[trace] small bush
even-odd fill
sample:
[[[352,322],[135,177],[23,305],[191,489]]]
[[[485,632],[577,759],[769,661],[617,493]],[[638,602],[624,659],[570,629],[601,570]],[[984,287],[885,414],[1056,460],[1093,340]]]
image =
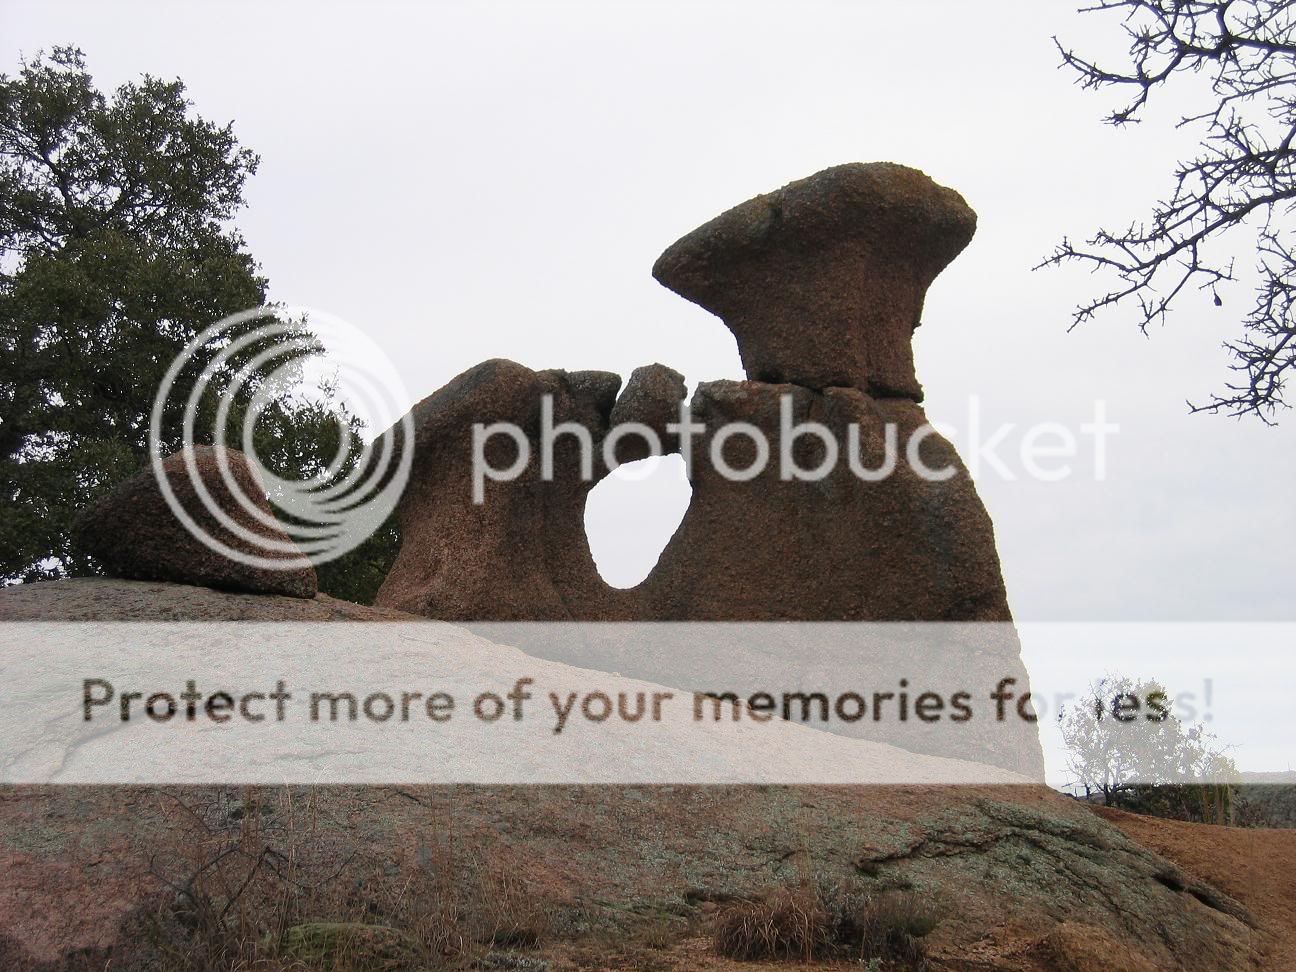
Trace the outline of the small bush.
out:
[[[1236,824],[1247,827],[1286,828],[1296,827],[1296,784],[1250,783],[1236,787]]]
[[[713,947],[721,955],[740,960],[769,959],[813,959],[830,920],[816,894],[804,889],[781,888],[760,901],[746,901],[731,905],[718,914]]]
[[[1122,790],[1112,802],[1119,808],[1145,815],[1191,822],[1228,825],[1234,822],[1235,786],[1224,784],[1219,785],[1190,783],[1186,784],[1137,784]]]
[[[880,960],[904,968],[925,968],[924,938],[934,930],[939,921],[936,909],[912,892],[890,892],[875,896],[841,893],[830,909],[833,919],[829,945],[835,954],[860,960]]]
[[[940,921],[934,908],[913,893],[892,891],[874,895],[839,887],[826,890],[799,887],[778,889],[758,900],[734,903],[718,913],[712,946],[719,955],[740,960],[777,959],[787,960],[848,959],[871,962],[890,968],[925,969],[924,939]]]

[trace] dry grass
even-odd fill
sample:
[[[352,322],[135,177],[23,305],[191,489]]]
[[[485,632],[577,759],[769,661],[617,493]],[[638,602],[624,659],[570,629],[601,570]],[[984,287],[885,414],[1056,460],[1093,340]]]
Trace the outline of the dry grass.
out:
[[[85,965],[59,964],[58,971],[141,972],[396,972],[442,968],[541,968],[543,958],[582,968],[679,968],[679,947],[705,949],[705,913],[714,907],[714,951],[733,958],[794,960],[851,959],[869,962],[869,968],[921,968],[922,938],[934,923],[916,901],[894,892],[873,897],[836,888],[815,890],[810,870],[797,885],[779,888],[757,900],[736,899],[726,891],[614,901],[593,897],[566,898],[562,868],[538,868],[533,851],[503,839],[485,840],[479,823],[462,824],[453,795],[430,796],[375,788],[328,794],[314,788],[172,789],[154,791],[160,818],[148,862],[161,896],[130,921],[110,956],[87,955]],[[393,800],[407,798],[428,808],[428,823],[411,826],[407,815],[388,824]]]
[[[248,788],[240,794],[207,792],[196,800],[171,790],[158,793],[172,819],[170,846],[157,848],[149,866],[168,892],[155,909],[136,918],[132,937],[141,945],[140,966],[174,972],[394,972],[470,960],[494,949],[526,949],[542,943],[549,930],[549,911],[509,861],[456,857],[449,844],[403,848],[351,845],[344,855],[329,835],[339,832],[333,820],[321,820],[317,794],[309,789],[264,791]],[[367,807],[355,806],[349,813],[371,813]]]
[[[739,960],[793,960],[804,961],[842,959],[869,962],[880,968],[925,969],[923,938],[933,930],[938,921],[934,908],[910,892],[890,891],[874,895],[838,886],[825,890],[806,885],[782,887],[757,900],[736,902],[718,912],[713,933],[713,948],[719,955]]]
[[[830,919],[817,894],[805,888],[780,888],[759,901],[745,901],[728,906],[717,917],[713,940],[717,954],[740,960],[773,959],[793,959],[812,960],[823,945]]]

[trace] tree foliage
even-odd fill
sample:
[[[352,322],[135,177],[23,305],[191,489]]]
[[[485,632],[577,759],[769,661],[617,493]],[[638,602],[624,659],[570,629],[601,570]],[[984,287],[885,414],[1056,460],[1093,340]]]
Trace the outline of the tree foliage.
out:
[[[1229,807],[1231,782],[1237,777],[1237,769],[1213,735],[1201,725],[1186,725],[1174,714],[1165,688],[1155,680],[1136,681],[1126,677],[1110,676],[1092,683],[1088,695],[1076,704],[1059,710],[1058,718],[1073,784],[1089,796],[1100,794],[1105,804],[1162,815],[1187,816],[1189,805],[1199,817],[1218,823],[1218,811]]]
[[[79,509],[148,462],[148,419],[161,377],[187,343],[211,323],[266,302],[266,281],[230,220],[244,204],[244,184],[257,168],[258,157],[238,143],[230,124],[217,125],[194,114],[182,83],[145,76],[106,95],[95,87],[80,50],[64,47],[25,63],[15,77],[0,75],[0,499],[0,580],[28,580],[96,570],[69,545],[70,526]],[[303,396],[301,389],[284,388],[257,426],[260,454],[278,475],[308,478],[335,454],[340,421],[357,428],[354,417],[335,407],[327,394]],[[365,567],[375,555],[372,546],[322,571],[331,592],[366,600],[377,587],[371,576],[350,575],[348,565]],[[200,406],[195,438],[210,442],[215,431],[214,404],[246,361],[263,348],[255,343],[218,372]],[[168,452],[181,444],[180,406],[165,413],[161,439]],[[219,347],[208,348],[186,367],[177,383],[183,397]],[[238,392],[231,426],[259,388],[255,379]]]
[[[1215,306],[1222,306],[1221,286],[1235,280],[1235,264],[1219,244],[1236,236],[1252,241],[1259,280],[1255,302],[1241,317],[1241,335],[1225,343],[1235,375],[1208,401],[1192,410],[1250,414],[1271,423],[1278,408],[1289,407],[1283,388],[1296,363],[1296,244],[1292,216],[1296,200],[1296,4],[1289,0],[1101,0],[1081,11],[1118,13],[1130,43],[1128,63],[1113,67],[1091,61],[1058,43],[1065,66],[1074,70],[1085,89],[1118,89],[1127,95],[1106,120],[1117,127],[1141,121],[1156,91],[1172,84],[1190,85],[1190,75],[1206,79],[1207,99],[1178,124],[1201,132],[1200,153],[1177,163],[1169,193],[1152,207],[1151,216],[1119,230],[1100,229],[1082,245],[1065,238],[1041,266],[1075,261],[1114,278],[1115,287],[1076,307],[1073,326],[1086,322],[1103,309],[1135,304],[1141,329],[1163,321],[1192,289],[1209,295]]]

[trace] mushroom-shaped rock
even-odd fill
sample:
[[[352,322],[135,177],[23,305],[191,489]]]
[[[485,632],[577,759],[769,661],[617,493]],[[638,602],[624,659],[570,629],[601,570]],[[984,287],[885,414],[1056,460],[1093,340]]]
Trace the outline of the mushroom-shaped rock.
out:
[[[176,582],[226,590],[313,598],[317,592],[316,571],[277,524],[260,520],[240,502],[240,496],[272,521],[274,515],[262,485],[243,452],[202,446],[169,455],[161,466],[175,500],[200,531],[218,543],[254,559],[280,561],[281,565],[246,563],[201,541],[175,514],[163,494],[152,467],[140,472],[81,513],[73,530],[76,548],[97,560],[109,575],[126,579]],[[213,506],[253,536],[243,536],[220,521]],[[201,496],[188,469],[187,455],[192,458],[194,469],[208,496]],[[236,486],[232,490],[222,471],[222,451],[224,466]]]
[[[791,383],[818,390],[836,386],[857,388],[877,397],[901,397],[921,402],[922,391],[914,373],[911,336],[920,321],[926,291],[937,275],[965,248],[975,232],[976,215],[956,191],[940,186],[919,170],[891,163],[853,163],[830,168],[738,205],[683,237],[661,254],[652,273],[663,285],[721,317],[735,335],[748,378],[771,383]]]

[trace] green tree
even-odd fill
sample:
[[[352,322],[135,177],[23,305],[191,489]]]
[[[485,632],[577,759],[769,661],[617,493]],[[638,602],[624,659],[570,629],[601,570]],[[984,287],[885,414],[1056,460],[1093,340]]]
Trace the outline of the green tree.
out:
[[[1100,794],[1104,804],[1141,812],[1221,823],[1228,822],[1237,770],[1214,735],[1200,725],[1186,725],[1174,715],[1166,688],[1154,680],[1137,681],[1123,676],[1109,676],[1093,683],[1085,699],[1059,711],[1058,718],[1073,785],[1083,790],[1087,799]]]
[[[298,386],[277,400],[255,429],[256,454],[271,472],[286,479],[323,482],[329,462],[343,451],[342,424],[349,426],[351,445],[337,475],[342,478],[364,459],[361,442],[362,425],[335,397],[335,387],[327,382],[307,395]],[[339,558],[315,564],[320,590],[335,597],[364,604],[371,604],[399,549],[400,539],[395,513],[366,541]],[[267,497],[285,522],[293,518],[277,506],[273,492]]]
[[[0,75],[0,503],[0,579],[13,582],[96,570],[72,549],[68,535],[74,517],[86,504],[147,462],[149,417],[156,388],[176,355],[205,327],[229,315],[265,303],[267,283],[230,220],[244,204],[244,184],[257,168],[258,158],[236,140],[231,124],[217,125],[196,115],[181,83],[145,76],[106,95],[95,87],[80,50],[64,46],[23,65],[16,77]],[[355,419],[334,407],[327,395],[306,399],[287,388],[257,429],[274,472],[305,479],[328,462],[337,443],[338,419],[357,428]],[[330,592],[353,598],[370,599],[377,584],[370,575],[361,580],[350,568],[391,559],[371,546],[323,570]],[[240,365],[261,348],[254,345],[215,377],[201,406],[195,437],[210,442],[216,400]],[[162,439],[169,450],[180,445],[180,408],[165,414]],[[187,366],[176,386],[186,392],[216,347]],[[254,380],[237,397],[244,406],[258,387]]]

